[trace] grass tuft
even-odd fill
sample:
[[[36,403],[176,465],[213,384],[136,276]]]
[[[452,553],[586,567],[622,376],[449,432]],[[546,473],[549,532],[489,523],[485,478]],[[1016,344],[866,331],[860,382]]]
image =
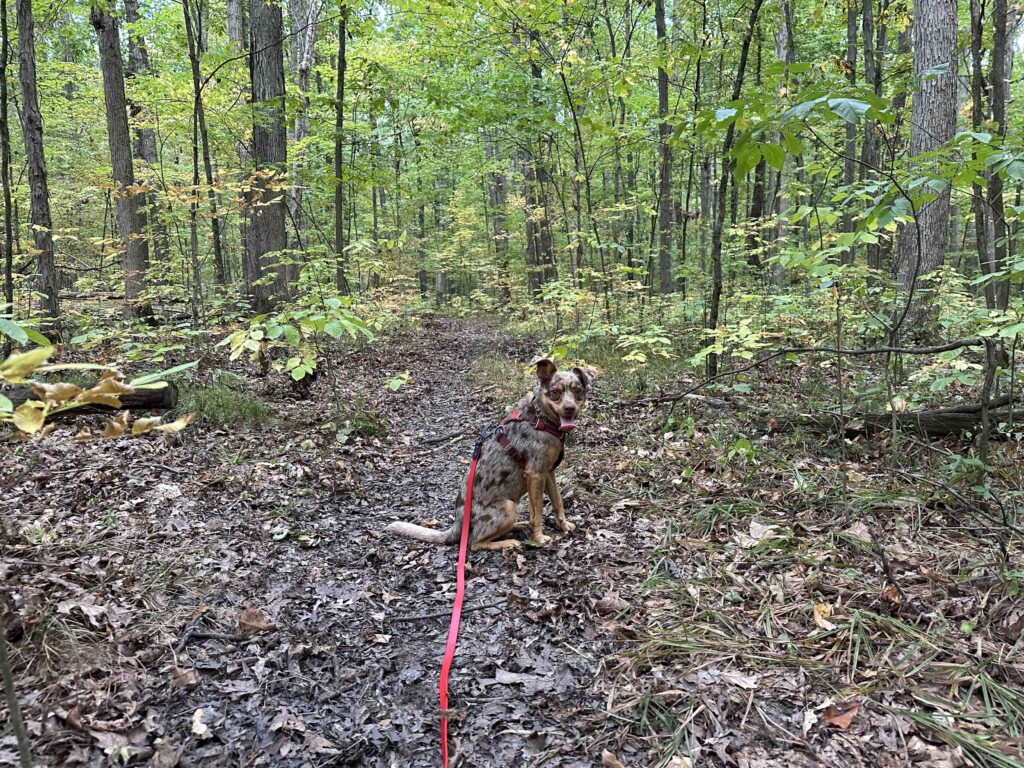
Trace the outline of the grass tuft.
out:
[[[211,383],[204,387],[185,386],[177,410],[182,413],[195,412],[201,421],[216,424],[238,424],[261,425],[272,421],[276,415],[275,410],[265,402],[245,391],[241,378],[229,372],[219,370],[214,372]]]

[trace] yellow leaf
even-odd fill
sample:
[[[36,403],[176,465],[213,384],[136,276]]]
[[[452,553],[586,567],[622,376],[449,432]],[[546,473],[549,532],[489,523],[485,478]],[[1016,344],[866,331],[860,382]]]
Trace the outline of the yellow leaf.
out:
[[[117,378],[118,374],[108,373],[103,375],[99,383],[87,391],[92,392],[117,395],[134,393],[135,389]]]
[[[815,624],[820,628],[827,631],[835,629],[835,625],[827,620],[832,616],[833,608],[830,604],[824,603],[814,605],[813,614]]]
[[[17,383],[25,381],[27,377],[47,360],[52,354],[55,349],[51,346],[33,349],[23,353],[12,355],[0,365],[0,378],[8,381]]]
[[[13,421],[16,427],[22,431],[30,434],[38,432],[44,424],[46,407],[34,401],[30,401],[19,406],[13,413]]]
[[[103,438],[112,438],[121,436],[128,430],[128,414],[126,411],[121,413],[114,419],[108,420],[104,427]]]
[[[172,422],[157,426],[153,429],[163,432],[173,434],[180,432],[192,422],[196,418],[196,413],[188,413]]]
[[[54,384],[38,383],[34,383],[32,388],[34,393],[39,400],[50,403],[52,405],[60,405],[68,401],[73,399],[82,392],[82,388],[77,385],[69,383],[58,383]]]
[[[90,390],[82,393],[75,399],[75,403],[86,405],[90,404],[103,405],[113,408],[121,408],[121,400],[113,394],[97,393]]]
[[[132,425],[131,431],[133,435],[140,435],[148,432],[154,429],[161,421],[160,417],[137,418]]]

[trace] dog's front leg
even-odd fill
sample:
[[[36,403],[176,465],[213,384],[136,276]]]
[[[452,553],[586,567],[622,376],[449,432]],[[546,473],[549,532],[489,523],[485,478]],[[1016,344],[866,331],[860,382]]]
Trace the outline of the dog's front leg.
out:
[[[554,472],[550,472],[545,479],[545,486],[547,495],[551,502],[552,508],[555,514],[556,524],[562,532],[568,533],[575,529],[575,525],[567,520],[565,514],[563,501],[558,487],[555,478]]]
[[[542,533],[543,498],[545,483],[545,476],[528,472],[526,476],[530,516],[530,526],[534,543],[540,545],[546,544],[551,539]]]

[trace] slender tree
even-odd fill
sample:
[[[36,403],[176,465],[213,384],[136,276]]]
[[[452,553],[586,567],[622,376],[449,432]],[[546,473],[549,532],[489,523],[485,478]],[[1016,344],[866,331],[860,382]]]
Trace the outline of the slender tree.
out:
[[[148,314],[150,309],[144,295],[148,265],[148,241],[145,235],[144,220],[140,211],[143,199],[133,188],[135,183],[130,136],[127,115],[127,103],[118,24],[114,16],[98,4],[91,7],[90,19],[98,37],[101,69],[103,78],[108,141],[114,180],[118,227],[123,246],[122,261],[125,289],[125,305],[130,314],[139,316]]]
[[[350,293],[347,274],[346,211],[344,168],[344,138],[345,92],[347,65],[348,7],[346,1],[342,0],[338,23],[337,73],[335,108],[334,156],[334,240],[337,263],[336,272],[336,286],[338,291],[344,295]]]
[[[17,23],[19,47],[19,73],[22,95],[22,130],[25,149],[30,191],[30,213],[41,297],[40,308],[59,330],[59,288],[52,233],[52,224],[43,135],[43,124],[38,100],[33,10],[31,0],[17,0]]]
[[[993,32],[993,41],[991,54],[990,87],[991,113],[997,135],[1004,144],[1007,133],[1007,97],[1009,82],[1009,73],[1007,65],[1008,27],[1008,17],[1007,0],[993,0],[992,16]],[[1004,186],[1002,178],[998,173],[990,173],[987,185],[987,195],[991,210],[994,235],[992,267],[992,272],[1002,272],[1007,260],[1008,243],[1004,196]],[[995,281],[993,295],[995,307],[1000,310],[1008,309],[1010,284],[1006,278]]]
[[[712,283],[707,322],[707,328],[713,332],[718,326],[723,289],[722,250],[722,238],[725,220],[727,194],[732,164],[730,154],[735,138],[736,124],[734,120],[728,124],[721,152],[721,172],[718,184],[714,220],[712,230]],[[763,0],[753,0],[747,27],[742,42],[739,59],[732,85],[731,100],[736,102],[741,96],[751,42],[757,26],[758,17]],[[708,355],[706,368],[709,376],[718,375],[718,355],[713,352]]]
[[[2,183],[3,211],[3,226],[4,230],[2,260],[3,258],[5,312],[12,312],[14,301],[13,266],[13,236],[10,168],[11,164],[11,151],[9,125],[9,104],[7,71],[10,58],[10,39],[8,31],[7,0],[0,0],[0,32],[2,36],[0,43],[0,183]]]
[[[673,287],[671,243],[673,211],[672,182],[673,153],[670,143],[672,127],[669,123],[669,103],[667,61],[669,50],[667,41],[664,0],[656,0],[654,4],[658,53],[657,87],[658,93],[658,147],[659,151],[658,168],[659,177],[658,194],[658,242],[659,264],[659,292],[664,295],[672,292]]]
[[[200,66],[200,54],[198,48],[199,37],[196,31],[200,7],[187,0],[182,2],[191,68],[193,91],[193,180],[197,195],[199,183],[198,169],[200,146],[206,185],[206,194],[210,215],[215,279],[218,284],[225,284],[228,279],[228,267],[223,248],[223,241],[216,192],[214,187],[215,183],[203,94],[203,83]]]

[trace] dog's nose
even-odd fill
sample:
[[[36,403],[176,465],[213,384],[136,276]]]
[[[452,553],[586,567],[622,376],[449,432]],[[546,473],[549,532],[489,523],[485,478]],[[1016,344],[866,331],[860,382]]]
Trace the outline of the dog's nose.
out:
[[[577,410],[577,406],[571,403],[567,403],[563,409],[566,415],[570,415],[574,414]]]

